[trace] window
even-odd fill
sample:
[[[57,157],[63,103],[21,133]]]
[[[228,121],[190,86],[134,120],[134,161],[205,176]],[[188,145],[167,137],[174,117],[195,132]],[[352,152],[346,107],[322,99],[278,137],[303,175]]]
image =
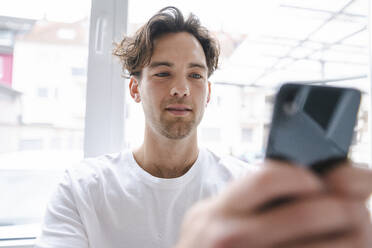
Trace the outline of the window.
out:
[[[252,142],[253,138],[253,130],[250,128],[242,128],[241,131],[242,132],[241,135],[242,142],[246,143],[251,142]]]
[[[86,68],[82,67],[78,68],[80,67],[72,67],[71,70],[71,74],[74,76],[86,76],[87,71]]]
[[[48,89],[46,88],[37,88],[37,96],[41,98],[47,98],[48,96]]]
[[[19,145],[18,150],[21,151],[27,151],[38,150],[42,150],[43,146],[43,142],[42,139],[23,139],[19,141]]]
[[[12,72],[13,56],[12,54],[8,54],[6,49],[1,49],[0,47],[0,84],[10,86],[12,81]]]
[[[49,197],[65,168],[74,164],[83,158],[83,144],[85,112],[85,92],[87,79],[88,47],[90,19],[90,1],[57,1],[39,2],[23,0],[5,0],[0,3],[0,192],[0,240],[5,239],[33,239],[40,229],[40,223]]]
[[[4,70],[5,72],[4,67],[4,62],[2,57],[0,55],[0,79],[1,81],[4,77]]]

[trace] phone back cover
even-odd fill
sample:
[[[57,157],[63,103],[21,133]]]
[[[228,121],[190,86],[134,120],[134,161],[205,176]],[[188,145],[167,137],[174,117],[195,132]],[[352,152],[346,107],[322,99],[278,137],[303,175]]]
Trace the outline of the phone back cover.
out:
[[[277,94],[275,102],[271,126],[266,153],[266,157],[271,158],[282,159],[306,166],[311,166],[326,161],[346,158],[352,140],[354,128],[359,107],[361,94],[360,91],[354,89],[324,86],[315,86],[296,84],[284,84]]]

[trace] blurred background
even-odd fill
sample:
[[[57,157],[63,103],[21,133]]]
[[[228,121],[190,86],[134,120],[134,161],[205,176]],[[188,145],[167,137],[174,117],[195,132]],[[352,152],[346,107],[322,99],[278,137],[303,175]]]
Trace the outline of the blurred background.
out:
[[[193,12],[219,41],[221,46],[220,67],[210,79],[212,83],[212,98],[199,129],[200,143],[218,153],[232,155],[252,164],[263,159],[275,92],[282,83],[290,81],[360,88],[363,94],[350,157],[364,167],[369,167],[371,156],[369,119],[371,102],[370,97],[371,80],[369,76],[370,65],[368,20],[369,10],[369,0],[336,0],[330,1],[316,0],[308,1],[304,0],[202,1],[159,0],[155,1],[130,0],[125,1],[128,13],[126,31],[130,35],[158,10],[170,4],[179,8],[186,14]],[[86,118],[87,100],[88,65],[90,58],[89,41],[92,36],[91,11],[98,7],[87,0],[74,1],[38,0],[0,0],[0,207],[0,241],[14,241],[21,237],[32,240],[40,222],[48,199],[64,169],[78,163],[84,156],[85,126],[95,124]],[[137,147],[143,139],[144,119],[141,106],[132,101],[127,91],[123,90],[123,111],[118,112],[124,123],[119,150]],[[110,56],[113,43],[121,40],[111,39],[111,44],[105,53]],[[127,80],[120,78],[123,89],[127,88]],[[98,102],[93,109],[100,107]]]
[[[369,163],[371,154],[369,149],[370,137],[368,133],[368,115],[370,103],[369,94],[371,83],[367,76],[369,68],[368,15],[368,0],[311,1],[299,0],[276,0],[274,1],[233,1],[227,5],[224,1],[206,1],[200,2],[154,1],[146,3],[150,8],[142,9],[143,1],[129,1],[128,33],[132,34],[152,15],[153,11],[169,4],[178,6],[185,12],[191,12],[200,17],[201,22],[207,26],[219,40],[221,47],[220,69],[209,79],[213,83],[212,94],[212,101],[207,110],[199,131],[201,142],[216,151],[233,155],[249,162],[262,159],[268,134],[275,92],[282,83],[290,81],[305,81],[312,82],[320,80],[332,81],[324,84],[352,87],[362,90],[363,96],[356,132],[350,154],[354,162]],[[140,145],[144,121],[140,105],[134,103],[128,94],[126,105],[127,111],[126,146]]]

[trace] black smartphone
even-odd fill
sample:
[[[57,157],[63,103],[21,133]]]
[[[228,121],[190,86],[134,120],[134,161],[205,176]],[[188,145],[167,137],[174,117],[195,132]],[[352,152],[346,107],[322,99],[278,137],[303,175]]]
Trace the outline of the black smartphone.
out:
[[[320,86],[289,83],[282,85],[276,95],[271,125],[266,150],[266,158],[285,160],[291,162],[308,167],[319,173],[323,173],[341,161],[347,159],[349,147],[353,137],[356,120],[361,98],[361,93],[358,89],[324,86]]]

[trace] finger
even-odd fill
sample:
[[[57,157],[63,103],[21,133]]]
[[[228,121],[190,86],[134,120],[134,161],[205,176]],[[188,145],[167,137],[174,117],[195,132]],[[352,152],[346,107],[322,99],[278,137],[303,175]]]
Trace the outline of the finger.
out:
[[[366,208],[361,209],[360,217],[362,217],[358,224],[358,226],[349,232],[344,234],[331,237],[327,237],[327,236],[319,238],[309,240],[305,240],[302,242],[298,242],[291,244],[287,244],[282,248],[331,248],[335,247],[340,248],[351,248],[349,247],[358,248],[368,248],[372,247],[372,242],[371,233],[372,235],[370,216],[369,212]]]
[[[235,182],[225,194],[226,197],[221,198],[226,203],[226,208],[230,211],[241,212],[245,214],[251,213],[262,206],[269,205],[273,200],[290,198],[298,195],[309,194],[321,190],[322,186],[320,180],[301,168],[278,161],[268,160],[261,166],[261,171],[251,174],[239,181]]]
[[[311,240],[303,242],[296,242],[292,244],[288,244],[281,246],[276,247],[278,248],[363,248],[365,247],[363,246],[356,246],[353,236],[351,233],[347,233],[349,234],[340,235],[336,237],[319,239],[315,240]]]
[[[372,227],[370,211],[369,209],[365,208],[362,214],[364,215],[363,219],[363,223],[354,239],[354,244],[356,244],[356,247],[368,248],[372,247]]]
[[[338,198],[334,197],[325,197],[320,199],[313,199],[298,201],[292,203],[272,210],[261,215],[244,218],[236,218],[234,223],[230,223],[229,228],[231,234],[228,239],[231,244],[239,245],[244,244],[248,247],[275,247],[293,244],[305,244],[313,238],[326,237],[326,235],[338,233],[346,233],[353,232],[363,221],[364,216],[361,210],[366,208],[360,203],[342,201]]]
[[[234,182],[221,196],[221,206],[227,211],[248,214],[253,212],[258,208],[266,203],[278,198],[303,196],[325,190],[324,185],[321,179],[309,171],[305,169],[280,162],[272,161],[265,161],[265,163],[259,171],[250,174],[243,178]]]
[[[349,163],[345,163],[326,174],[325,174],[323,178],[327,186],[328,190],[332,191],[339,194],[342,194],[349,197],[353,197],[361,199],[365,199],[372,194],[372,171],[368,169],[365,169],[354,167]]]

